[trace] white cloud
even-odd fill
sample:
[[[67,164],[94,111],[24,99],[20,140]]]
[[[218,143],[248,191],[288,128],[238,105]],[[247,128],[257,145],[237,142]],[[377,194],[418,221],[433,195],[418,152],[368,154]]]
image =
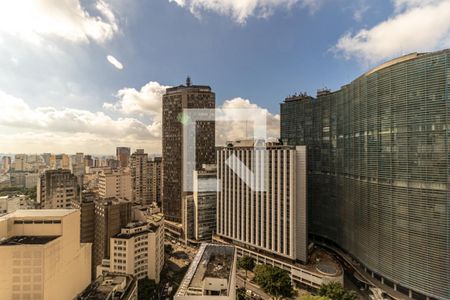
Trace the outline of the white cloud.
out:
[[[243,120],[248,116],[248,110],[251,109],[253,114],[258,114],[251,117],[256,118],[266,119],[266,138],[279,138],[279,128],[280,116],[277,114],[275,115],[271,113],[266,109],[250,102],[252,101],[238,97],[233,99],[227,100],[218,109],[222,109],[225,115],[224,119],[228,119],[237,118],[236,114],[241,114]],[[253,138],[254,123],[250,122],[232,122],[219,120],[216,124],[216,145],[222,145],[227,141],[242,139]],[[232,116],[228,114],[234,114]]]
[[[145,85],[139,90],[132,88],[125,88],[120,90],[117,94],[118,101],[114,103],[104,103],[103,107],[107,109],[115,111],[128,115],[150,116],[154,122],[153,130],[160,135],[161,125],[162,101],[162,97],[169,86],[163,86],[157,82],[151,81]],[[230,119],[233,117],[226,115],[231,113],[236,114],[240,108],[244,117],[249,112],[245,109],[250,109],[258,111],[259,117],[267,119],[267,137],[279,137],[279,123],[280,117],[271,113],[267,110],[251,102],[250,100],[238,97],[233,99],[227,100],[221,106],[216,107],[224,110],[226,116],[225,119]],[[253,126],[250,122],[227,122],[219,120],[216,124],[216,142],[219,146],[228,140],[251,138]]]
[[[229,16],[238,23],[245,23],[248,17],[253,16],[265,18],[271,16],[276,8],[283,8],[290,9],[293,5],[298,4],[302,6],[307,7],[312,11],[316,11],[322,0],[169,0],[169,2],[174,2],[180,6],[189,9],[191,13],[200,18],[201,11],[212,11],[221,15],[225,15]]]
[[[135,114],[136,115],[148,115],[158,120],[161,120],[162,102],[162,97],[169,86],[163,86],[157,82],[151,81],[138,90],[131,88],[124,88],[118,91],[116,95],[118,101],[114,103],[104,103],[103,107],[129,115]]]
[[[81,5],[79,0],[25,0],[23,1],[0,1],[0,32],[37,43],[44,37],[53,36],[75,42],[87,42],[90,40],[101,42],[112,38],[118,31],[118,25],[114,14],[108,4],[102,0],[96,1],[96,8],[100,14],[92,17],[85,8]]]
[[[370,8],[366,0],[361,0],[356,3],[356,7],[353,12],[353,19],[358,22],[360,22],[362,21],[365,14]]]
[[[72,153],[79,151],[96,154],[111,153],[118,144],[136,148],[143,148],[152,153],[159,153],[161,149],[161,117],[162,97],[167,87],[155,82],[149,82],[139,90],[128,88],[121,89],[117,94],[118,99],[117,103],[105,103],[104,107],[129,116],[125,117],[113,118],[104,112],[98,112],[69,108],[57,109],[53,107],[41,107],[33,108],[24,100],[8,94],[0,90],[0,151],[13,153],[27,149],[31,152],[61,152]],[[235,98],[226,101],[217,108],[227,113],[239,114],[241,109],[245,118],[250,108],[258,117],[267,119],[267,137],[279,137],[279,115],[274,115],[267,110],[243,98]],[[229,140],[252,138],[253,123],[249,122],[225,122],[219,120],[216,124],[216,144],[222,145]],[[145,123],[132,116],[139,115],[150,117],[149,123]]]
[[[333,50],[347,59],[356,58],[366,63],[371,64],[406,53],[436,50],[440,48],[445,48],[450,46],[450,0],[394,0],[393,3],[395,11],[393,16],[369,29],[363,29],[353,35],[349,32],[340,38]]]
[[[108,61],[115,67],[120,70],[124,69],[123,68],[123,64],[119,61],[113,56],[112,55],[108,55],[107,58]]]
[[[93,112],[82,110],[68,108],[60,109],[56,109],[52,107],[45,107],[31,108],[24,100],[5,93],[6,92],[0,91],[0,127],[5,128],[1,132],[11,131],[11,134],[3,134],[3,136],[13,136],[18,138],[18,144],[12,143],[17,150],[20,144],[19,140],[31,136],[36,136],[28,140],[31,146],[38,137],[44,137],[39,143],[49,144],[61,143],[69,146],[66,152],[70,151],[75,147],[79,147],[85,141],[95,140],[99,150],[103,145],[101,143],[110,140],[119,143],[123,141],[129,144],[133,143],[137,145],[152,144],[157,145],[160,138],[161,126],[161,122],[153,122],[150,124],[146,124],[134,118],[120,118],[114,119],[102,112]],[[6,144],[6,139],[0,141],[0,148],[4,149],[12,146]],[[23,149],[29,149],[34,152],[37,150],[30,146]],[[59,140],[49,140],[51,137],[58,137]],[[78,141],[74,137],[84,137]],[[74,141],[73,145],[67,141]],[[23,144],[27,140],[22,140]]]

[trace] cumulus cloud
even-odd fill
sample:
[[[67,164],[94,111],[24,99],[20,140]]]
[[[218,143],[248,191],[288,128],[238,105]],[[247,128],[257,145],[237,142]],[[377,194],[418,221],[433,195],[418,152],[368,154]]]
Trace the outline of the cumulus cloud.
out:
[[[113,12],[107,3],[102,0],[97,0],[95,7],[98,12],[95,16],[91,15],[81,4],[79,0],[35,0],[31,1],[0,1],[0,32],[10,35],[15,36],[28,41],[38,42],[45,37],[54,36],[74,42],[87,42],[90,40],[101,42],[112,38],[119,30],[116,18]]]
[[[58,142],[69,144],[67,140],[72,141],[75,136],[82,137],[86,141],[90,139],[97,139],[97,146],[100,146],[101,141],[111,140],[112,141],[127,141],[132,142],[137,145],[159,141],[161,129],[159,122],[153,122],[150,124],[145,124],[139,120],[134,118],[120,118],[114,119],[102,112],[93,112],[82,110],[68,108],[58,109],[51,107],[45,107],[31,108],[24,100],[0,91],[0,126],[9,129],[13,129],[13,135],[19,139],[29,136],[36,136],[28,140],[31,144],[39,136],[48,138],[38,141],[41,143],[53,142],[48,140],[50,136],[55,136],[60,138]],[[70,149],[79,144],[82,140],[71,145]],[[30,146],[25,149],[32,149]],[[5,143],[5,139],[0,143]],[[3,150],[4,145],[0,145]]]
[[[279,128],[280,116],[277,114],[275,115],[271,113],[266,109],[261,107],[247,99],[239,97],[225,101],[218,109],[222,112],[216,123],[216,145],[222,145],[228,141],[243,139],[253,138],[253,131],[263,129],[267,130],[265,138],[279,138]],[[251,118],[265,120],[266,124],[265,128],[256,128],[256,124],[250,121],[238,121],[230,122],[224,120],[237,119],[248,119],[249,115],[249,110],[251,110]],[[258,136],[254,136],[257,138],[262,138]]]
[[[108,62],[109,62],[116,68],[120,70],[124,69],[123,68],[123,64],[119,61],[113,56],[112,55],[108,55],[107,58]]]
[[[276,8],[284,8],[289,9],[296,4],[309,8],[313,11],[317,9],[321,1],[322,0],[169,0],[169,2],[173,2],[182,7],[186,7],[193,14],[198,17],[200,17],[202,11],[212,11],[221,15],[226,15],[231,17],[235,21],[239,23],[245,23],[248,17],[253,16],[265,18],[271,16]]]
[[[161,120],[162,102],[162,97],[169,86],[165,86],[155,81],[150,81],[139,90],[132,88],[124,88],[118,91],[116,95],[118,100],[114,103],[107,102],[103,104],[104,108],[119,112],[128,115],[136,114],[139,115],[148,115],[157,120]]]
[[[338,55],[343,55],[346,59],[355,58],[363,62],[371,64],[406,53],[425,51],[429,51],[450,46],[450,0],[393,0],[394,10],[394,14],[388,19],[369,29],[363,29],[355,34],[349,33],[342,36],[333,49]]]
[[[118,100],[114,103],[105,103],[104,107],[127,117],[114,118],[101,111],[93,112],[86,110],[67,108],[57,109],[53,107],[42,107],[32,108],[25,100],[6,93],[0,89],[0,150],[15,153],[19,149],[29,149],[33,152],[70,152],[83,151],[94,154],[109,153],[119,144],[136,148],[143,148],[154,153],[161,151],[161,117],[162,97],[167,87],[155,82],[149,82],[140,89],[126,88],[120,90],[117,94]],[[279,116],[272,113],[247,99],[239,98],[227,100],[221,105],[217,107],[220,116],[216,123],[216,145],[223,145],[226,141],[253,137],[254,124],[250,121],[239,121],[235,122],[223,121],[239,117],[244,120],[248,118],[249,110],[251,110],[252,118],[256,117],[266,121],[267,138],[279,136]],[[149,117],[149,122],[145,123],[137,118],[138,115]]]

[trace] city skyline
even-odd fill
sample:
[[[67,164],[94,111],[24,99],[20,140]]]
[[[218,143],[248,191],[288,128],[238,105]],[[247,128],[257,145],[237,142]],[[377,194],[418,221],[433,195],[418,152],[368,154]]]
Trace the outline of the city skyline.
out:
[[[96,154],[108,154],[118,145],[145,149],[148,153],[160,153],[160,119],[161,97],[166,87],[181,84],[187,75],[191,75],[195,84],[207,84],[217,91],[217,107],[256,107],[267,110],[277,132],[276,122],[279,118],[278,104],[289,94],[305,90],[314,95],[316,89],[326,86],[334,90],[360,75],[372,66],[400,54],[418,51],[430,51],[448,46],[449,1],[433,1],[395,0],[380,3],[366,0],[355,1],[343,0],[333,2],[316,0],[225,1],[212,5],[206,0],[172,1],[162,0],[125,5],[117,1],[67,1],[66,6],[44,1],[40,4],[32,4],[28,13],[12,2],[4,3],[0,15],[0,44],[9,44],[0,50],[0,64],[2,71],[0,78],[0,149],[4,152],[19,153],[26,149],[33,152],[82,152]],[[62,26],[52,26],[55,18],[61,22]],[[181,42],[184,47],[173,47]]]
[[[0,262],[6,267],[0,278],[0,300],[109,299],[138,300],[161,299],[211,299],[386,300],[391,299],[450,300],[450,26],[450,0],[157,0],[124,2],[120,0],[33,0],[0,2]]]

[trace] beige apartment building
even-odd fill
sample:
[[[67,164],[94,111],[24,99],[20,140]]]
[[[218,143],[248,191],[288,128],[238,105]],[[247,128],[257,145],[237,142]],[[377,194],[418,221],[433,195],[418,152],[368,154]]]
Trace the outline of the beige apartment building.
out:
[[[106,169],[99,174],[99,185],[98,183],[99,193],[100,197],[105,198],[109,198],[113,197],[118,198],[129,200],[131,201],[132,197],[132,181],[131,174],[129,170],[119,169]]]
[[[163,220],[161,217],[159,224],[151,222],[135,221],[122,228],[120,232],[110,239],[110,261],[104,260],[103,265],[99,268],[99,272],[113,272],[133,275],[138,279],[148,278],[159,284],[160,278],[160,273],[164,264],[164,235]]]
[[[19,210],[13,213],[0,217],[0,263],[1,267],[0,278],[0,300],[50,300],[73,299],[89,285],[91,280],[90,266],[91,262],[91,244],[80,244],[80,214],[77,210],[65,209],[54,209],[50,210]]]
[[[96,270],[97,266],[102,265],[104,259],[109,259],[110,255],[110,238],[121,232],[121,228],[127,225],[131,220],[132,203],[123,199],[111,198],[101,199],[95,201],[94,212],[95,217],[94,221],[95,227],[94,233],[93,256],[93,262],[92,267],[94,272]]]
[[[14,167],[15,171],[26,171],[27,165],[27,155],[23,154],[16,154],[15,157],[14,163]]]

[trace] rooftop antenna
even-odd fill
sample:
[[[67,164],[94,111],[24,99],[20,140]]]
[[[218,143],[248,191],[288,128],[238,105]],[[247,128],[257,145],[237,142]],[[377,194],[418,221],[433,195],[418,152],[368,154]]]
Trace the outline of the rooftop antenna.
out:
[[[189,87],[191,86],[191,79],[189,75],[188,75],[186,79],[186,86]]]

